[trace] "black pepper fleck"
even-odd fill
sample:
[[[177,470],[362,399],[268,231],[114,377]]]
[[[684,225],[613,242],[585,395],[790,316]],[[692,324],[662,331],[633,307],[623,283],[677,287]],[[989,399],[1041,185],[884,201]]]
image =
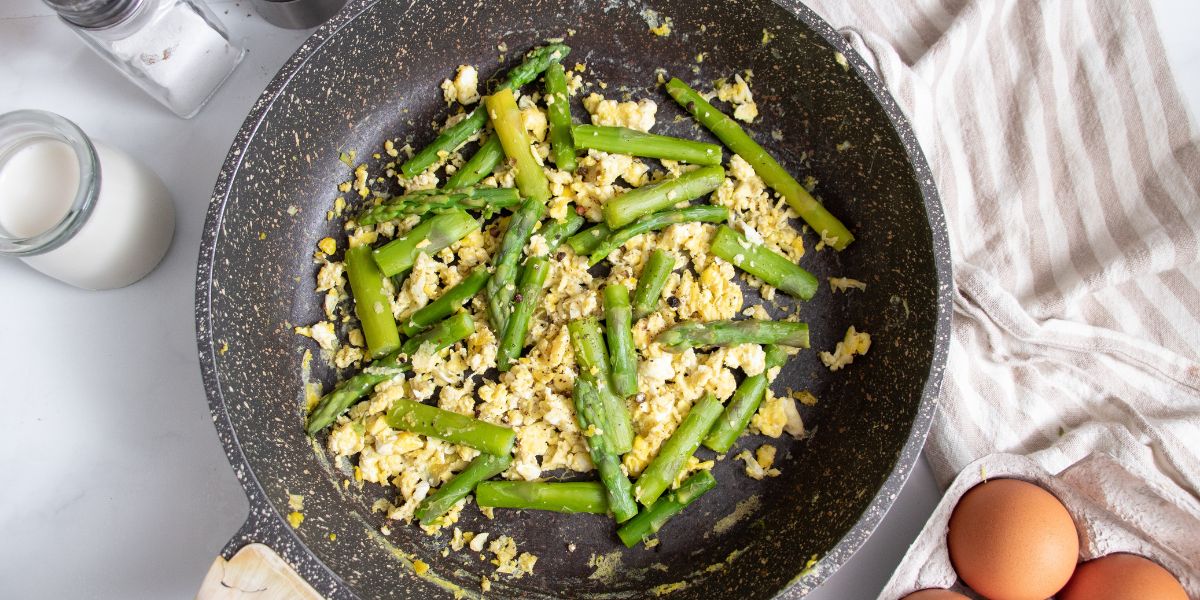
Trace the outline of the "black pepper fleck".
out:
[[[680,300],[674,296],[670,296],[667,300],[668,305],[672,308],[678,308],[680,304]]]
[[[519,293],[513,296],[513,301],[518,303],[522,301],[523,299],[523,295]]]

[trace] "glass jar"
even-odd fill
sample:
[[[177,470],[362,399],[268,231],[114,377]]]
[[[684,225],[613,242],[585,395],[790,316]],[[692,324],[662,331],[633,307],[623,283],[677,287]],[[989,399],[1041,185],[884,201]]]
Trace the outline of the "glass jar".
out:
[[[168,191],[157,175],[122,151],[92,140],[73,122],[49,112],[26,110],[0,115],[0,254],[19,258],[35,269],[69,284],[86,289],[110,289],[126,286],[144,277],[161,261],[173,238],[175,213]]]
[[[193,0],[44,0],[95,51],[155,99],[183,118],[194,116],[235,69],[244,56],[244,50],[232,42],[219,20],[206,8]]]

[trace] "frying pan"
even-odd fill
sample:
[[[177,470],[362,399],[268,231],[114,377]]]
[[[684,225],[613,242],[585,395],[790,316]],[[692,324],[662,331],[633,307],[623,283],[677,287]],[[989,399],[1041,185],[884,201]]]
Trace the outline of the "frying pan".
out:
[[[734,459],[720,462],[713,473],[721,484],[664,527],[654,549],[622,547],[607,516],[501,511],[489,521],[472,508],[464,509],[460,529],[509,535],[539,558],[533,575],[494,581],[490,597],[553,598],[630,598],[653,594],[681,598],[802,597],[848,559],[879,523],[917,460],[931,420],[947,347],[950,273],[945,225],[931,177],[909,126],[877,78],[828,24],[799,2],[673,0],[644,5],[634,1],[404,2],[357,0],[310,37],[269,85],[239,131],[216,184],[204,231],[197,278],[197,332],[203,376],[216,428],[251,504],[249,519],[222,552],[225,559],[250,542],[267,545],[323,596],[337,598],[421,598],[479,594],[480,577],[495,568],[470,551],[441,554],[448,537],[429,537],[413,526],[387,522],[369,507],[395,491],[368,484],[360,491],[323,451],[323,436],[311,441],[303,432],[304,345],[292,328],[322,319],[311,252],[319,238],[339,235],[341,223],[325,219],[338,183],[348,176],[338,153],[355,149],[363,158],[397,135],[419,147],[434,137],[430,124],[448,114],[437,85],[460,64],[477,64],[485,77],[515,64],[526,49],[563,35],[591,81],[604,81],[606,97],[650,97],[659,103],[657,131],[708,140],[656,85],[656,67],[707,90],[713,80],[750,70],[762,117],[747,129],[792,172],[817,178],[816,193],[859,239],[842,253],[811,250],[802,263],[818,277],[849,276],[868,282],[867,291],[833,295],[826,285],[800,311],[812,330],[813,348],[790,360],[773,389],[811,390],[820,402],[801,409],[810,437],[783,441],[779,477],[751,481]],[[874,335],[871,351],[841,372],[831,373],[817,360],[816,350],[832,348],[851,324]],[[286,524],[289,494],[303,494],[305,520],[297,530]],[[650,33],[647,8],[672,20],[670,36]],[[311,364],[311,379],[331,386],[338,375],[318,359]],[[756,448],[767,440],[749,436],[738,447]],[[431,568],[418,577],[412,566],[418,558]],[[747,289],[747,306],[759,300]],[[575,100],[575,118],[586,115]],[[764,44],[764,28],[775,38]]]

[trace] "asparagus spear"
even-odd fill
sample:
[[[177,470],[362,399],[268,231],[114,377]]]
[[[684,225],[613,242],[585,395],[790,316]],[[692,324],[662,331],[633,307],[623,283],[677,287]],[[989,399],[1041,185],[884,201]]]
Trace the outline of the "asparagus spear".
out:
[[[670,209],[679,203],[692,200],[716,189],[724,179],[724,170],[719,164],[699,168],[682,174],[677,177],[630,190],[609,200],[604,206],[605,221],[610,228],[620,228],[644,216],[660,211]]]
[[[571,321],[567,325],[578,368],[579,378],[588,380],[596,387],[602,407],[601,417],[604,421],[603,431],[607,434],[614,451],[621,455],[631,449],[634,435],[629,413],[624,398],[619,397],[613,390],[609,380],[610,376],[605,345],[599,324],[595,319],[590,317]]]
[[[411,369],[411,365],[400,357],[410,355],[402,348],[372,362],[371,365],[352,377],[340,383],[330,392],[323,397],[310,416],[306,430],[312,436],[330,424],[377,385]],[[427,341],[435,344],[435,350],[440,350],[470,335],[475,330],[468,314],[461,317],[448,319],[417,338],[416,348]]]
[[[490,275],[485,266],[480,266],[455,286],[443,293],[440,297],[413,313],[401,323],[400,328],[406,336],[412,336],[417,334],[427,327],[452,314],[478,293],[483,287]]]
[[[543,170],[534,157],[530,147],[530,142],[512,91],[508,89],[502,89],[487,97],[484,101],[497,136],[504,150],[504,154],[514,162],[516,185],[523,197],[537,200],[545,204],[550,198],[548,183]]]
[[[519,268],[518,262],[535,226],[545,212],[545,203],[529,197],[513,214],[496,253],[493,257],[493,273],[486,286],[485,293],[488,303],[489,316],[495,335],[502,339],[511,308],[511,300],[514,295]]]
[[[460,312],[434,325],[425,331],[405,341],[401,348],[401,352],[411,357],[425,344],[430,343],[439,350],[448,346],[471,335],[475,330],[474,322],[469,313],[465,312]]]
[[[657,309],[663,288],[674,267],[674,257],[664,249],[656,249],[651,254],[643,267],[633,298],[634,319],[641,319]]]
[[[427,218],[404,235],[375,250],[373,256],[383,274],[390,277],[407,271],[412,267],[419,253],[434,254],[480,228],[480,224],[462,209],[452,209],[446,212]]]
[[[395,429],[421,434],[477,449],[482,452],[499,456],[508,455],[512,450],[515,440],[515,430],[488,423],[468,416],[410,400],[402,399],[397,401],[387,413],[386,420],[389,426]]]
[[[603,241],[611,235],[612,231],[605,223],[600,223],[571,236],[567,241],[567,243],[577,255],[591,254]]]
[[[367,368],[350,378],[341,382],[330,392],[324,396],[309,417],[306,430],[309,435],[313,435],[331,424],[342,414],[377,385],[411,369],[411,365],[398,359],[401,351],[397,350],[373,362]]]
[[[721,226],[712,240],[710,249],[712,253],[781,290],[804,300],[811,299],[818,287],[818,281],[813,275],[788,259],[765,246],[750,241],[737,231],[727,226]]]
[[[728,403],[721,417],[705,439],[702,445],[716,452],[722,454],[728,451],[745,429],[764,398],[765,392],[769,384],[767,371],[783,365],[787,359],[787,354],[780,346],[771,345],[766,348],[765,368],[763,373],[748,377],[743,380]]]
[[[853,241],[854,237],[846,227],[817,201],[769,154],[757,143],[734,121],[719,111],[685,83],[673,77],[666,85],[667,93],[707,128],[731,150],[747,161],[768,186],[779,192],[813,230],[824,239],[832,240],[830,245],[840,251]]]
[[[719,145],[668,136],[647,133],[629,128],[581,124],[574,127],[572,131],[576,147],[587,149],[594,149],[606,152],[652,158],[672,160],[702,165],[720,165],[722,158],[722,150]]]
[[[443,212],[450,209],[477,210],[483,211],[483,218],[487,218],[497,210],[514,206],[521,202],[517,190],[510,188],[477,188],[469,187],[458,189],[448,187],[443,190],[425,190],[409,193],[392,199],[382,204],[366,209],[357,216],[356,221],[362,225],[370,225],[414,214],[425,214],[431,212]]]
[[[644,216],[628,226],[613,232],[592,251],[589,257],[589,264],[594,265],[599,263],[615,250],[631,239],[649,231],[660,230],[674,224],[697,221],[718,223],[728,220],[728,211],[724,206],[702,205],[694,205],[686,208],[659,212]]]
[[[543,236],[547,243],[548,249],[552,252],[556,249],[565,241],[579,230],[585,222],[584,218],[572,210],[563,221],[554,221],[549,224],[542,227],[537,233]]]
[[[552,61],[548,67],[545,74],[546,99],[552,155],[559,170],[571,172],[576,169],[576,150],[572,135],[572,121],[564,69],[560,61]]]
[[[719,417],[722,411],[721,402],[710,392],[694,404],[688,414],[668,439],[662,444],[657,455],[640,475],[634,487],[635,498],[643,505],[649,507],[654,504],[675,479]]]
[[[619,455],[614,449],[609,437],[609,433],[604,431],[603,405],[596,387],[588,378],[576,378],[573,395],[579,427],[584,433],[592,460],[607,491],[607,500],[617,522],[621,523],[633,517],[637,512],[637,507],[632,494],[632,486],[628,478],[622,470]]]
[[[475,492],[476,503],[481,507],[543,510],[567,513],[585,513],[604,514],[608,512],[605,488],[598,482],[591,481],[579,482],[485,481],[477,485]]]
[[[603,299],[605,318],[605,330],[609,353],[612,386],[619,395],[627,398],[637,392],[637,358],[632,335],[632,310],[627,288],[621,284],[610,284],[604,287]]]
[[[430,525],[439,517],[447,512],[460,500],[473,491],[478,484],[506,470],[512,464],[512,457],[508,455],[497,456],[482,452],[466,468],[424,499],[414,514],[422,525]]]
[[[694,321],[681,322],[660,333],[655,339],[670,352],[680,352],[692,347],[715,346],[732,346],[746,343],[773,344],[804,348],[809,348],[809,331],[807,323],[748,319],[740,321],[723,320],[706,322]]]
[[[493,172],[498,165],[503,161],[504,155],[499,138],[493,134],[481,144],[477,151],[453,174],[445,182],[446,189],[453,189],[466,187],[474,185],[481,181]]]
[[[355,313],[360,321],[370,357],[377,358],[394,350],[400,345],[399,335],[393,315],[389,298],[383,287],[383,275],[371,257],[371,248],[365,244],[348,249],[345,255],[345,267],[355,303]]]
[[[513,310],[507,321],[502,339],[497,352],[497,369],[502,372],[508,371],[523,351],[526,337],[534,310],[540,303],[544,286],[549,269],[549,261],[544,257],[529,257],[523,267]]]
[[[402,173],[407,177],[414,177],[438,160],[440,152],[452,152],[460,146],[469,138],[484,127],[487,120],[487,112],[478,106],[466,118],[445,130],[428,146],[417,152],[401,166]],[[506,78],[498,85],[497,90],[517,89],[532,81],[554,60],[561,60],[569,54],[570,48],[561,44],[550,44],[530,51],[522,64],[509,71]]]
[[[627,547],[631,548],[647,539],[655,533],[670,519],[698,498],[716,486],[716,480],[708,470],[702,470],[693,474],[683,481],[677,489],[671,491],[651,506],[642,510],[638,515],[620,527],[617,532],[618,536]]]

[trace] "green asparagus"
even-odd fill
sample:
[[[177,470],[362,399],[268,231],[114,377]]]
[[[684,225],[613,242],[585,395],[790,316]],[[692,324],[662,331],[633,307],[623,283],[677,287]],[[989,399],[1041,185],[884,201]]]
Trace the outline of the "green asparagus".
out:
[[[734,121],[716,109],[697,92],[679,79],[673,78],[666,85],[667,92],[697,120],[707,128],[731,150],[747,161],[768,186],[779,192],[813,230],[837,250],[842,250],[855,239],[851,232],[802,186]]]
[[[522,353],[533,313],[541,301],[544,286],[549,269],[549,261],[544,257],[529,257],[523,267],[512,312],[508,318],[497,354],[497,369],[502,372],[508,371]]]
[[[508,89],[502,89],[487,97],[484,101],[490,118],[505,154],[513,163],[516,185],[523,197],[537,200],[544,203],[551,199],[547,180],[542,167],[533,156],[529,139],[512,91]]]
[[[550,252],[554,251],[565,241],[576,233],[582,226],[586,222],[584,218],[573,211],[571,211],[563,221],[553,221],[549,224],[542,227],[537,233],[545,239]]]
[[[394,429],[416,433],[467,446],[488,454],[500,456],[509,455],[515,442],[515,430],[492,424],[461,414],[410,400],[402,399],[396,401],[385,417],[387,424]]]
[[[668,251],[661,249],[656,249],[650,255],[642,269],[632,300],[635,320],[640,319],[657,310],[663,288],[674,267],[674,258]]]
[[[739,268],[761,279],[769,285],[804,300],[811,299],[818,287],[818,281],[813,275],[785,257],[773,251],[764,245],[749,241],[742,234],[727,226],[721,226],[713,238],[710,249],[713,254],[733,264]]]
[[[713,165],[699,168],[657,183],[633,189],[614,197],[603,206],[605,221],[610,228],[617,229],[647,215],[672,208],[678,203],[692,200],[713,191],[723,182],[725,173],[721,165]]]
[[[673,224],[697,221],[719,223],[728,220],[728,211],[724,206],[702,205],[694,205],[682,209],[668,210],[643,216],[633,223],[613,232],[598,245],[589,256],[589,265],[595,265],[605,259],[615,250],[631,239],[646,232],[664,229]]]
[[[405,341],[401,348],[401,352],[411,357],[425,344],[432,344],[434,348],[440,350],[470,336],[475,330],[474,322],[469,313],[464,311],[449,317],[431,327],[425,331]]]
[[[498,137],[493,134],[486,139],[472,156],[447,179],[444,186],[448,189],[462,188],[474,185],[481,181],[491,174],[504,159],[504,153]]]
[[[490,276],[486,266],[479,266],[455,286],[443,293],[440,297],[414,312],[406,319],[402,321],[400,328],[407,337],[415,335],[436,322],[449,316],[460,308],[481,290]]]
[[[675,479],[719,417],[722,411],[722,403],[710,392],[694,404],[684,419],[668,439],[662,444],[657,455],[640,475],[634,487],[635,498],[646,507],[652,506]]]
[[[341,382],[330,392],[324,395],[309,417],[306,430],[309,435],[313,435],[331,424],[361,398],[371,391],[375,386],[411,369],[411,365],[400,360],[401,351],[397,350],[372,362],[367,368],[348,379]]]
[[[460,209],[452,209],[446,212],[429,217],[417,225],[404,235],[375,250],[373,256],[383,274],[390,277],[407,271],[412,267],[419,253],[434,254],[480,228],[480,224],[466,212]]]
[[[809,331],[807,323],[749,319],[740,321],[725,320],[705,322],[697,321],[683,321],[660,333],[655,339],[667,350],[673,352],[681,352],[689,348],[712,346],[733,346],[747,343],[760,344],[774,344],[804,348],[809,348]]]
[[[545,72],[546,102],[552,155],[557,168],[562,171],[573,172],[576,167],[576,150],[572,135],[572,120],[564,70],[560,61],[552,61]]]
[[[577,365],[579,378],[589,380],[597,390],[602,408],[603,429],[616,453],[623,454],[631,450],[634,435],[630,417],[625,399],[618,396],[612,388],[610,381],[610,373],[604,339],[599,325],[595,318],[588,317],[569,322],[567,326]]]
[[[677,489],[670,491],[651,506],[642,510],[638,515],[620,527],[617,532],[618,536],[627,547],[631,548],[653,535],[669,520],[698,498],[716,486],[716,480],[708,470],[702,470],[693,474],[683,481]]]
[[[584,434],[591,458],[607,491],[607,500],[617,522],[621,523],[633,517],[637,512],[637,507],[632,495],[632,485],[622,469],[619,455],[612,446],[608,433],[604,431],[603,405],[600,399],[599,393],[590,379],[576,377],[573,396],[579,428]]]
[[[378,358],[396,349],[400,345],[399,334],[391,307],[391,303],[383,286],[383,275],[371,257],[371,248],[365,244],[347,249],[345,256],[345,268],[355,303],[354,308],[366,341],[369,355],[373,358]]]
[[[611,373],[610,380],[615,391],[622,397],[629,397],[636,393],[638,385],[637,374],[638,369],[636,352],[632,335],[632,311],[628,290],[623,284],[617,283],[605,286],[603,294],[606,339],[608,346]]]
[[[487,219],[499,209],[512,207],[520,203],[520,196],[516,189],[508,188],[481,188],[469,187],[457,189],[447,187],[443,190],[425,190],[408,193],[367,209],[360,213],[355,220],[361,225],[371,225],[411,215],[418,215],[434,212],[443,212],[450,209],[477,210],[482,212],[482,218]]]
[[[463,470],[423,500],[413,515],[426,527],[432,524],[441,516],[447,512],[460,500],[473,491],[478,484],[506,470],[512,464],[512,457],[508,454],[499,456],[481,453]]]
[[[486,286],[485,293],[488,303],[489,318],[492,324],[493,333],[501,339],[511,310],[511,300],[515,292],[519,268],[518,262],[535,226],[542,217],[546,208],[544,202],[529,197],[513,214],[493,259],[493,273]]]
[[[765,392],[769,384],[768,371],[781,366],[787,361],[787,353],[779,346],[771,345],[766,348],[764,372],[744,379],[726,406],[721,417],[705,439],[702,445],[720,454],[727,453],[745,429],[764,398]]]
[[[605,489],[601,483],[592,481],[578,482],[484,481],[477,486],[475,492],[476,503],[481,507],[542,510],[567,513],[583,513],[604,514],[608,512]]]
[[[592,252],[607,238],[611,235],[612,231],[605,223],[599,223],[572,236],[566,242],[578,256],[586,255]]]
[[[719,165],[722,160],[722,149],[719,145],[685,139],[648,133],[623,127],[600,126],[583,124],[574,126],[572,131],[575,145],[583,149],[593,149],[611,153],[678,161],[702,165]]]
[[[375,386],[411,369],[410,363],[400,358],[412,355],[402,347],[374,361],[367,367],[352,377],[340,383],[330,392],[323,397],[310,415],[306,429],[309,434],[313,435],[333,422],[361,398],[370,392]],[[416,338],[416,349],[426,342],[432,342],[436,351],[447,347],[469,336],[474,330],[473,320],[464,312],[461,316],[451,317]]]
[[[472,136],[483,128],[487,120],[487,112],[481,107],[476,107],[466,118],[445,130],[429,145],[417,152],[401,166],[401,172],[407,177],[415,177],[439,159],[439,153],[454,151]],[[534,80],[553,60],[561,60],[569,54],[570,48],[561,44],[551,44],[534,49],[527,54],[523,63],[511,70],[497,88],[515,90]]]

